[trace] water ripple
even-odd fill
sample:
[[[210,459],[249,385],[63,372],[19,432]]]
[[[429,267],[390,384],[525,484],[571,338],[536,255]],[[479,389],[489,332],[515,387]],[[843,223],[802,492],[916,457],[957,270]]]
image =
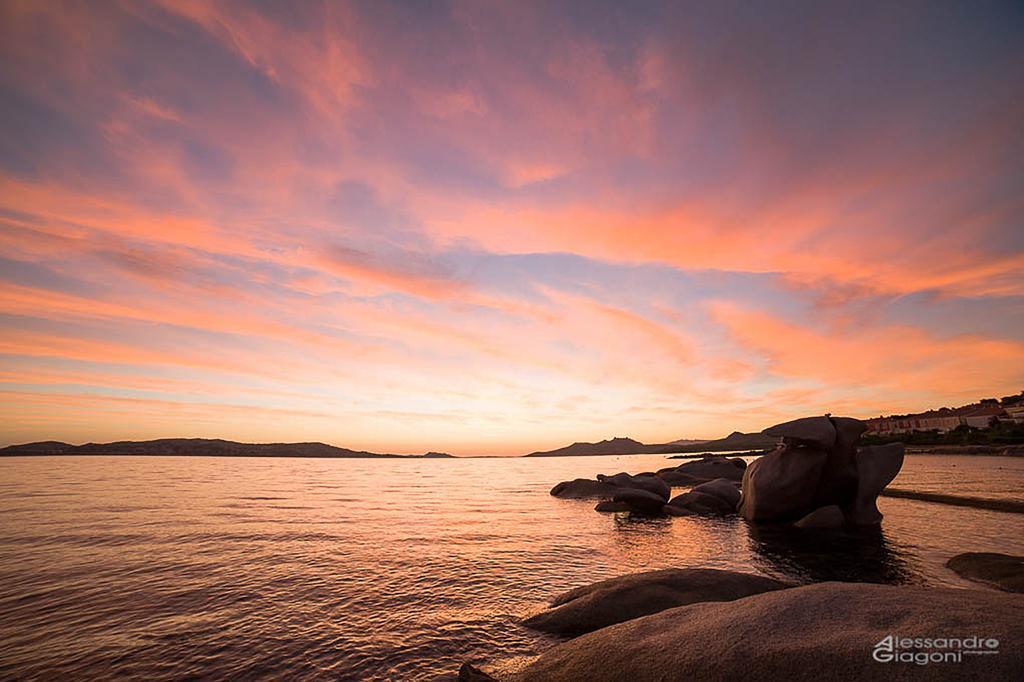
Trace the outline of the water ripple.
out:
[[[973,550],[1024,553],[1024,521],[1021,516],[884,498],[885,533],[871,537],[845,538],[823,553],[820,539],[803,541],[752,529],[739,519],[642,519],[593,512],[593,501],[555,500],[546,493],[555,482],[614,468],[650,471],[666,464],[660,456],[631,458],[555,458],[526,462],[495,460],[418,461],[135,458],[64,458],[57,478],[49,458],[0,459],[0,679],[141,678],[157,680],[182,678],[432,680],[455,671],[462,660],[484,658],[514,670],[554,641],[517,625],[559,591],[625,572],[671,566],[707,566],[745,570],[803,580],[841,577],[895,582],[964,584],[942,565],[951,554]],[[905,487],[940,488],[964,480],[971,494],[1002,496],[1024,489],[1024,461],[911,456],[898,482]]]

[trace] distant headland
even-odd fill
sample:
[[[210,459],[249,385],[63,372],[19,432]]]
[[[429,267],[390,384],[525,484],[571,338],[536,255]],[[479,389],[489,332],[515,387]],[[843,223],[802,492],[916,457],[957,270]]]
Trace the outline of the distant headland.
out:
[[[58,441],[48,441],[10,446],[0,449],[0,456],[98,455],[175,456],[262,457],[349,458],[451,458],[450,453],[428,452],[422,455],[407,455],[375,453],[338,447],[319,442],[251,444],[218,439],[178,438],[141,441],[122,441],[107,443],[89,443],[78,446]]]
[[[773,449],[779,440],[760,433],[742,433],[737,431],[724,438],[712,440],[681,440],[658,444],[647,444],[628,438],[618,437],[598,442],[578,442],[558,449],[529,453],[528,457],[615,455],[640,454],[664,454]]]

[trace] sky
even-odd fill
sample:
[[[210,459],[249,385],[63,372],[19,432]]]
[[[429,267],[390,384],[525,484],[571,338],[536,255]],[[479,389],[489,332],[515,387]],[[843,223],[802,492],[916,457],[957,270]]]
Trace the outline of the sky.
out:
[[[715,437],[822,412],[866,418],[1018,393],[1024,386],[1024,9],[1020,2],[390,2],[0,2],[0,8],[0,443],[200,437],[253,441],[320,441],[379,452],[513,454],[620,435],[648,442]]]

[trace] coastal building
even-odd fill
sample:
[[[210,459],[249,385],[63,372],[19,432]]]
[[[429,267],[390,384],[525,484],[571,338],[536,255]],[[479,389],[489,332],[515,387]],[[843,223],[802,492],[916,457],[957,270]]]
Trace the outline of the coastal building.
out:
[[[1024,423],[1024,403],[1010,406],[1004,408],[1007,416],[1007,419],[1016,423]]]
[[[943,408],[916,414],[874,418],[866,421],[868,433],[883,435],[921,431],[936,431],[944,433],[963,425],[975,428],[988,428],[994,420],[1002,420],[1010,418],[1009,411],[996,403],[985,402],[954,408]],[[1017,411],[1018,417],[1024,420],[1024,406],[1012,409]]]
[[[992,425],[993,421],[997,421],[1006,417],[1008,412],[997,404],[986,404],[961,415],[961,423],[974,428],[987,428]]]

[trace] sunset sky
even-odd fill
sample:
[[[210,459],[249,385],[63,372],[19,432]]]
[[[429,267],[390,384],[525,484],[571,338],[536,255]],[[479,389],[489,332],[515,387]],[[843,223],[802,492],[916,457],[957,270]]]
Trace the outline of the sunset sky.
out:
[[[1024,3],[363,2],[352,3],[0,2],[0,20],[0,444],[52,439],[74,442],[165,437],[219,437],[247,441],[319,441],[374,451],[512,454],[619,435],[649,442],[719,436],[823,411],[860,417],[960,404],[1024,389]]]

